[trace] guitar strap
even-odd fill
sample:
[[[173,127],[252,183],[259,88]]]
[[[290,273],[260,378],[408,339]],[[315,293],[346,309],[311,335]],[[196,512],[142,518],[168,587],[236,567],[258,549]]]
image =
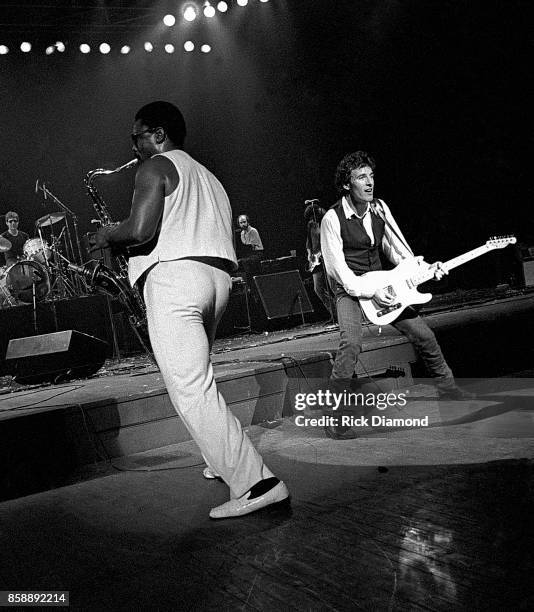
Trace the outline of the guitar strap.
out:
[[[412,250],[402,235],[390,222],[387,218],[384,211],[383,207],[383,203],[380,199],[376,199],[373,203],[373,208],[376,213],[383,220],[385,224],[394,234],[397,238],[407,249],[412,255],[414,255]]]

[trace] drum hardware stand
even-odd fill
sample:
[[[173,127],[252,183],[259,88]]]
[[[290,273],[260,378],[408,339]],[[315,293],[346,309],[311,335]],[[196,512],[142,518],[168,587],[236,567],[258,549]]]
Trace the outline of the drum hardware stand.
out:
[[[73,283],[68,278],[65,272],[64,267],[60,259],[70,263],[68,259],[67,259],[60,253],[58,248],[53,248],[54,258],[55,260],[53,266],[54,270],[57,274],[50,291],[52,293],[57,283],[59,285],[58,290],[59,294],[56,298],[61,299],[69,297],[75,297],[79,295]]]
[[[33,320],[34,330],[37,336],[39,332],[38,328],[37,311],[36,285],[35,280],[36,279],[32,279],[32,291],[33,313]],[[57,319],[55,322],[56,331],[57,329]]]
[[[35,189],[36,193],[40,189],[43,193],[45,200],[49,197],[66,213],[65,219],[65,223],[67,235],[66,243],[67,245],[67,255],[71,261],[81,265],[83,263],[83,259],[79,234],[77,215],[66,205],[62,202],[46,187],[45,183],[39,184],[39,180],[37,180]],[[70,215],[74,230],[75,239],[77,250],[77,254],[74,249],[69,225],[67,215]],[[80,278],[76,278],[78,286],[79,293],[85,293],[86,287]],[[50,223],[51,228],[52,230],[52,223]]]
[[[121,357],[116,327],[113,316],[112,308],[111,303],[111,298],[109,294],[105,293],[106,301],[110,322],[113,340],[113,359],[120,361]],[[62,261],[59,267],[63,269],[63,264],[72,264],[69,260],[58,252],[58,254]],[[144,343],[141,341],[142,346],[144,347]]]
[[[43,251],[44,264],[47,272],[49,275],[49,279],[51,276],[51,272],[50,263],[49,265],[48,257],[46,257],[46,249],[48,246],[46,242],[43,238],[42,229],[41,231],[41,226],[37,225],[37,231],[41,242],[41,246]],[[51,245],[51,250],[53,247],[53,245]]]
[[[50,224],[51,232],[51,240],[53,247],[53,253],[54,263],[56,267],[57,275],[51,288],[51,294],[53,294],[54,289],[57,285],[58,294],[58,298],[61,299],[66,297],[66,288],[64,276],[64,272],[58,260],[59,251],[58,244],[61,234],[56,241],[52,224]]]

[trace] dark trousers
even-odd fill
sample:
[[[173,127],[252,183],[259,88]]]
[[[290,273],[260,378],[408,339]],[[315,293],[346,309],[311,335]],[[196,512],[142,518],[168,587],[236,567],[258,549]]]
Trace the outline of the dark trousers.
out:
[[[336,302],[339,328],[340,332],[340,341],[331,376],[333,380],[340,379],[350,380],[354,375],[356,366],[362,347],[363,334],[362,321],[362,313],[358,299],[350,296],[338,285],[336,293]],[[454,384],[454,379],[452,371],[446,362],[434,333],[419,315],[413,309],[407,308],[392,325],[411,341],[423,362],[430,377],[437,379],[438,386],[445,388]]]

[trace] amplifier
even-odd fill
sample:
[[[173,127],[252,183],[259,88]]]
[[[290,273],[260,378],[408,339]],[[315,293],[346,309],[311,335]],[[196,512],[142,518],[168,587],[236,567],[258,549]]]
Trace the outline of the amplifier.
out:
[[[264,260],[261,261],[261,270],[262,274],[269,274],[279,272],[285,272],[298,269],[297,258],[296,256],[285,256],[274,259]]]
[[[524,285],[525,287],[529,287],[534,286],[534,259],[530,260],[523,260],[522,264]]]

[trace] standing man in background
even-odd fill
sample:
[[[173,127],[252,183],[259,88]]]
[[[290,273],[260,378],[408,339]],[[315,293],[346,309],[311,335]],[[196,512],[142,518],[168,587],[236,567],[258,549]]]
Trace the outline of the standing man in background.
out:
[[[319,199],[305,200],[306,207],[304,213],[307,233],[306,248],[308,263],[308,270],[312,275],[314,291],[330,315],[329,323],[335,322],[335,312],[334,299],[331,292],[328,279],[322,258],[320,235],[320,228],[321,222],[326,212],[319,204]]]

